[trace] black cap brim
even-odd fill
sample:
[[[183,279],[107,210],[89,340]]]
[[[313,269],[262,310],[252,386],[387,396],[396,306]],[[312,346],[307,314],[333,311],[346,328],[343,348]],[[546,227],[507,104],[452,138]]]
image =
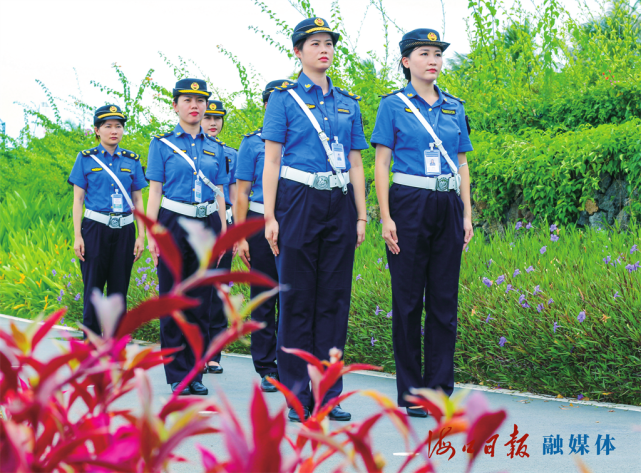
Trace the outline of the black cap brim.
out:
[[[294,45],[301,40],[313,35],[321,33],[325,33],[329,34],[332,38],[334,45],[338,42],[341,36],[340,33],[332,31],[332,30],[326,27],[314,27],[306,30],[302,30],[293,34],[292,39]]]
[[[94,126],[98,123],[104,122],[108,120],[118,120],[124,124],[127,120],[127,116],[126,118],[121,112],[108,112],[94,117]]]
[[[180,96],[181,95],[193,95],[193,96],[209,98],[211,95],[211,93],[206,91],[187,89],[173,89],[173,97],[176,98]]]
[[[401,52],[403,56],[408,50],[412,50],[418,47],[425,46],[434,46],[439,47],[443,52],[449,47],[450,43],[435,41],[425,41],[417,40],[415,41],[408,41],[408,43],[401,46]]]

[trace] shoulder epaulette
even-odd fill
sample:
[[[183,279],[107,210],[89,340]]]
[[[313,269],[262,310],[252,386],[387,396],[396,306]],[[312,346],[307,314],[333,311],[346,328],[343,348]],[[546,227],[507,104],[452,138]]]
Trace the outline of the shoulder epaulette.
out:
[[[454,99],[462,104],[464,104],[466,101],[451,94],[447,92],[441,90],[441,91],[443,94],[444,95],[453,99]]]
[[[404,88],[401,88],[401,89],[391,92],[387,94],[381,95],[379,96],[382,98],[388,97],[404,91]]]
[[[336,90],[342,94],[353,99],[357,101],[361,101],[361,97],[351,92],[349,92],[339,87],[335,87]]]
[[[167,133],[156,135],[152,135],[153,137],[158,139],[163,138],[165,138],[170,136],[174,133],[172,132],[167,132]]]
[[[92,154],[96,154],[98,153],[98,149],[97,147],[95,148],[84,150],[81,153],[81,154],[86,157],[91,155]]]
[[[136,161],[139,160],[140,156],[133,152],[128,150],[122,150],[121,152],[122,156],[130,158],[136,160]]]
[[[210,140],[215,142],[221,145],[223,145],[223,143],[219,138],[206,134],[205,136]]]
[[[262,131],[262,127],[258,129],[244,135],[244,137],[249,137],[258,133],[261,133]]]
[[[280,86],[276,86],[275,89],[281,91],[287,90],[293,88],[297,85],[297,82],[295,81],[284,81]]]

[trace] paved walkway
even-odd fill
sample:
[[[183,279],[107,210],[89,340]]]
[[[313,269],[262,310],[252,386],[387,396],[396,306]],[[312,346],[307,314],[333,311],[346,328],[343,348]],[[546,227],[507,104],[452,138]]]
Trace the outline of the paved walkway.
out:
[[[508,418],[499,433],[495,456],[480,455],[473,472],[578,472],[573,459],[577,455],[570,455],[569,439],[571,435],[588,435],[589,453],[581,457],[594,473],[608,472],[627,473],[641,472],[641,408],[632,406],[612,406],[569,403],[507,393],[485,392],[492,409],[505,408],[508,412]],[[252,384],[259,381],[250,359],[241,355],[224,355],[221,363],[225,371],[220,375],[206,374],[203,382],[210,390],[210,396],[222,391],[233,406],[242,422],[248,425],[248,409]],[[403,441],[389,421],[383,419],[373,430],[374,445],[384,456],[387,463],[386,471],[396,471],[405,458]],[[396,394],[395,380],[391,377],[362,374],[349,374],[344,379],[345,391],[359,389],[374,389],[395,400]],[[178,452],[198,464],[200,458],[194,444],[199,443],[211,449],[221,458],[227,457],[221,436],[209,435],[181,445]],[[433,456],[439,472],[463,472],[466,462],[466,454],[462,452],[463,438],[455,437],[452,442],[457,454],[449,461],[443,456]],[[351,413],[355,421],[361,420],[376,409],[374,402],[365,396],[356,395],[343,403],[343,407]],[[510,459],[507,455],[509,448],[504,446],[513,430],[515,423],[518,427],[519,435],[530,434],[525,442],[529,457]],[[153,403],[156,408],[171,394],[165,382],[163,367],[149,371],[154,391]],[[560,436],[563,440],[563,455],[543,455],[544,436]],[[595,443],[599,434],[603,437],[608,433],[616,450],[597,455]],[[419,434],[425,434],[436,425],[432,418],[410,420]],[[280,392],[266,395],[272,413],[284,404],[284,400]],[[140,402],[134,393],[120,400],[119,407],[137,408]],[[194,473],[200,470],[191,463],[173,466],[172,471]],[[58,350],[52,342],[46,341],[39,352],[44,358]],[[6,329],[10,325],[8,320],[0,317],[0,327]],[[288,430],[292,436],[297,431],[296,424],[289,424]],[[326,472],[339,462],[327,463]],[[284,443],[283,451],[286,455],[290,450]],[[51,338],[60,334],[52,331]],[[331,422],[336,427],[342,424]]]

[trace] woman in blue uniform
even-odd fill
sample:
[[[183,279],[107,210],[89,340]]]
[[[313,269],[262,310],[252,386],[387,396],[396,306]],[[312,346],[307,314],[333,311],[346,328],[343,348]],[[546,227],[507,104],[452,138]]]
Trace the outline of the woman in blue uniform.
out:
[[[262,181],[265,156],[265,146],[262,136],[262,128],[245,135],[238,150],[238,163],[236,175],[237,183],[237,200],[234,209],[234,217],[237,222],[242,223],[248,218],[264,218],[263,186]],[[276,361],[276,347],[277,343],[276,332],[276,309],[277,297],[275,296],[253,310],[251,315],[252,319],[267,324],[263,329],[251,334],[251,354],[256,372],[261,376],[261,389],[265,392],[277,392],[276,388],[265,378],[269,377],[279,379]],[[262,234],[257,234],[238,243],[238,254],[247,267],[262,272],[277,282],[278,276],[274,256],[267,241]],[[269,82],[263,92],[263,103],[266,108],[269,96],[276,87],[288,83],[287,79]],[[268,289],[264,287],[251,285],[250,290],[252,299]]]
[[[138,220],[139,235],[137,239],[133,213],[133,207],[142,213],[144,209],[141,189],[147,186],[138,154],[118,147],[124,132],[126,118],[117,105],[106,105],[97,109],[94,115],[94,130],[96,138],[101,143],[95,148],[85,150],[78,154],[68,181],[74,188],[73,219],[75,240],[74,247],[75,254],[79,258],[84,287],[83,312],[83,324],[96,334],[101,335],[101,326],[90,298],[92,291],[96,288],[103,294],[106,283],[108,295],[119,293],[123,295],[126,309],[127,294],[132,267],[144,249],[144,235],[142,222]],[[83,203],[85,208],[83,220]]]
[[[449,44],[440,41],[438,32],[430,29],[418,29],[405,34],[400,44],[402,69],[409,83],[405,88],[382,97],[371,142],[376,148],[376,188],[383,222],[382,235],[385,240],[392,285],[393,340],[397,378],[398,402],[411,416],[426,417],[425,411],[410,404],[404,398],[411,388],[440,388],[450,396],[454,386],[454,371],[453,360],[457,327],[457,300],[461,253],[472,237],[469,172],[465,153],[472,150],[463,101],[441,90],[435,83],[443,64],[442,54]],[[421,334],[423,300],[426,313],[423,338]],[[390,162],[393,156],[393,185],[389,187]],[[421,340],[424,345],[425,367],[421,370]]]
[[[326,74],[333,61],[334,47],[340,36],[331,30],[322,18],[308,18],[297,25],[292,36],[295,53],[302,63],[302,70],[297,83],[285,82],[271,94],[265,116],[262,137],[265,141],[265,160],[263,176],[264,207],[266,224],[265,235],[276,257],[280,283],[290,287],[280,294],[279,313],[278,347],[297,348],[311,352],[320,359],[328,360],[331,347],[345,348],[355,248],[364,240],[366,219],[364,174],[360,150],[367,148],[358,101],[360,97],[335,86]],[[281,382],[296,393],[305,410],[313,406],[306,363],[297,357],[278,350],[278,371]],[[352,416],[338,406],[329,414],[331,420],[349,420]],[[324,403],[340,394],[343,380],[339,380],[328,392]],[[295,411],[290,409],[289,420],[300,421]]]
[[[171,233],[183,259],[183,280],[195,272],[199,266],[198,258],[187,240],[187,234],[179,222],[182,218],[198,220],[216,233],[226,230],[224,196],[221,189],[228,181],[223,147],[219,140],[204,133],[201,124],[210,94],[204,81],[196,79],[181,79],[173,90],[173,107],[180,120],[173,132],[155,136],[150,145],[146,177],[150,182],[150,190],[146,216],[158,221]],[[171,317],[161,318],[161,347],[166,348],[185,346],[165,368],[167,382],[173,391],[195,365],[196,361],[193,353],[179,327]],[[190,297],[202,300],[199,307],[184,311],[187,320],[199,326],[206,347],[209,341],[209,312],[213,288],[203,287],[186,293]],[[158,247],[148,231],[149,249],[158,268],[159,290],[161,294],[168,293],[174,284],[172,274],[159,256]],[[209,392],[201,382],[203,374],[199,374],[180,394],[192,394],[205,395]]]
[[[224,190],[226,209],[226,221],[229,226],[234,222],[232,218],[233,212],[232,207],[236,199],[236,192],[235,173],[237,158],[237,150],[228,146],[223,142],[226,170],[229,177],[229,183],[224,185]],[[211,99],[208,103],[201,125],[205,133],[212,137],[216,137],[223,130],[226,111],[221,101]],[[212,300],[210,308],[210,319],[209,336],[211,341],[228,327],[223,301],[219,297],[215,289],[212,293]],[[224,371],[220,364],[221,356],[220,352],[213,356],[206,366],[204,372],[219,374]],[[218,268],[230,270],[231,269],[234,252],[230,250],[223,255],[218,264]]]

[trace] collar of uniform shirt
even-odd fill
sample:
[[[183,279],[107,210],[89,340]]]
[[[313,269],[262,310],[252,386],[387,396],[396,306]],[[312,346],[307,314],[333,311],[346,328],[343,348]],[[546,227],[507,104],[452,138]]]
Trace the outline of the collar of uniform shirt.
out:
[[[438,94],[438,98],[436,102],[432,105],[427,104],[417,93],[411,82],[404,88],[404,92],[410,99],[419,98],[429,107],[434,108],[439,107],[444,101],[444,97],[442,93],[436,84],[433,86]]]
[[[175,128],[174,127],[174,132],[177,137],[179,137],[183,135],[187,135],[191,138],[191,135],[189,135],[183,130],[180,124],[177,124]],[[200,131],[197,133],[196,137],[199,138],[204,138],[204,132],[202,128],[203,127],[200,127]]]
[[[111,155],[102,144],[101,142],[97,147],[98,151],[98,155],[97,157],[99,158],[105,155],[113,158],[113,157],[117,155],[119,156],[122,150],[123,149],[118,146],[117,146],[113,156]]]
[[[322,88],[310,80],[307,75],[302,72],[298,79],[298,82],[303,89],[308,93],[317,86],[322,92]],[[326,95],[333,94],[333,83],[330,77],[328,75],[327,77],[329,85],[328,92]]]

